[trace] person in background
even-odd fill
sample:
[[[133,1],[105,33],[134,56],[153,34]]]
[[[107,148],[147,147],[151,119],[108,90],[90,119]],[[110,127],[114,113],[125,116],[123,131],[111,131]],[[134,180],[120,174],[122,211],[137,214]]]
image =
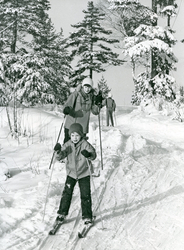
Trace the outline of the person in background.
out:
[[[111,121],[111,125],[114,126],[113,113],[114,111],[115,113],[116,105],[116,104],[113,98],[112,99],[112,95],[110,92],[108,95],[108,99],[107,97],[105,101],[106,111],[106,123],[108,127],[109,125],[109,120]]]
[[[65,158],[67,159],[66,164],[66,171],[67,175],[64,189],[62,195],[59,207],[58,214],[56,221],[63,221],[68,214],[71,203],[73,192],[75,186],[77,181],[78,181],[80,191],[82,214],[82,219],[84,220],[84,224],[92,223],[92,205],[91,196],[90,177],[91,173],[86,159],[93,160],[96,158],[96,151],[90,143],[84,139],[83,127],[79,123],[75,123],[70,126],[69,131],[69,135],[72,139],[68,140],[61,148],[61,144],[57,143],[54,148],[56,155],[56,160],[60,161]]]
[[[93,87],[93,82],[91,78],[88,77],[83,80],[82,85],[79,85],[75,91],[69,96],[64,106],[63,112],[66,116],[66,120],[64,126],[64,143],[68,141],[70,139],[69,132],[69,127],[74,123],[80,123],[82,126],[84,135],[88,134],[89,129],[89,125],[90,115],[91,111],[94,115],[98,115],[100,111],[101,105],[99,105],[99,101],[101,100],[98,96],[97,94],[95,97]]]

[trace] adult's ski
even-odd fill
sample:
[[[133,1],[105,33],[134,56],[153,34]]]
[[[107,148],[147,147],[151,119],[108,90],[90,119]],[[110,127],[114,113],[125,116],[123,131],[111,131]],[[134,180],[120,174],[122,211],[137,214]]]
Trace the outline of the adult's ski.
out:
[[[79,232],[78,233],[78,237],[80,238],[84,238],[86,236],[90,229],[94,224],[94,223],[96,216],[94,216],[91,223],[85,224],[84,225],[81,231]]]

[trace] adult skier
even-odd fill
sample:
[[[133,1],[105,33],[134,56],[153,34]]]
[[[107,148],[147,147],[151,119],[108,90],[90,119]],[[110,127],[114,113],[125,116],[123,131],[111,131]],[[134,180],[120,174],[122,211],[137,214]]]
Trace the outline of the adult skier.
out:
[[[67,116],[65,121],[64,128],[64,143],[68,141],[70,138],[69,133],[69,129],[72,123],[80,123],[82,126],[84,135],[88,134],[89,129],[89,125],[90,115],[91,111],[94,115],[98,115],[100,111],[101,106],[100,102],[102,102],[100,96],[98,95],[94,95],[93,82],[91,78],[88,77],[83,80],[82,85],[83,86],[80,85],[68,98],[64,106],[63,113]]]
[[[110,92],[108,95],[108,99],[107,97],[105,101],[106,109],[106,123],[108,127],[109,125],[109,120],[111,121],[111,125],[114,126],[113,113],[114,111],[115,113],[116,105],[116,104],[113,98],[112,99],[112,95]]]

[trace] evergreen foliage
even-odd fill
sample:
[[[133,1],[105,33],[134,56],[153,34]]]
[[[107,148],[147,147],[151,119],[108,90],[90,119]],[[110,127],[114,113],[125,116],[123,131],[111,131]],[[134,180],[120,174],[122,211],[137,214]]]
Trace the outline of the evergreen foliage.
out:
[[[66,79],[69,75],[70,69],[69,65],[70,61],[66,48],[64,48],[64,41],[62,31],[57,34],[55,31],[47,12],[50,7],[50,2],[47,0],[33,0],[29,1],[25,0],[10,1],[2,0],[0,7],[0,16],[1,20],[0,29],[0,38],[1,60],[3,67],[1,67],[1,74],[4,69],[4,77],[2,80],[0,100],[5,106],[12,100],[12,96],[7,94],[11,89],[11,93],[16,93],[16,99],[22,103],[29,105],[33,105],[37,103],[49,103],[47,102],[63,103],[66,98],[69,87],[67,86]]]
[[[108,87],[107,80],[106,81],[104,77],[103,74],[101,78],[98,82],[98,91],[99,89],[102,93],[103,98],[107,98],[108,97],[108,93],[112,90]]]
[[[111,39],[110,36],[113,32],[111,30],[107,30],[102,27],[100,23],[106,16],[97,9],[93,4],[93,2],[88,2],[87,9],[82,11],[85,15],[83,21],[71,26],[77,30],[70,34],[68,41],[67,47],[72,47],[71,55],[72,59],[76,59],[77,61],[76,69],[71,76],[72,81],[75,83],[79,80],[81,80],[87,75],[92,78],[94,72],[99,73],[105,71],[105,66],[110,65],[116,66],[121,64],[124,62],[118,58],[118,54],[113,52],[110,47],[111,46],[107,47],[106,44],[111,45],[120,42],[116,39]]]
[[[65,41],[62,34],[62,30],[58,33],[55,31],[48,13],[50,6],[49,0],[0,0],[0,19],[1,17],[0,29],[0,105],[5,105],[6,107],[9,125],[12,136],[17,137],[20,133],[18,126],[18,108],[17,104],[23,104],[27,106],[38,104],[53,103],[57,103],[62,104],[65,100],[68,94],[69,88],[66,81],[71,69],[70,68],[70,59],[67,50],[64,45]],[[10,111],[9,107],[10,103],[13,108],[13,119],[11,119]]]
[[[176,95],[175,90],[175,81],[173,77],[169,76],[169,72],[175,68],[175,64],[177,60],[173,53],[172,48],[175,45],[176,41],[173,35],[173,31],[169,28],[171,27],[163,28],[156,25],[158,16],[154,11],[150,10],[153,13],[150,16],[150,22],[147,24],[141,24],[138,22],[139,26],[133,31],[134,35],[129,36],[125,37],[124,42],[124,46],[123,53],[130,58],[133,70],[133,77],[135,85],[135,90],[132,96],[132,104],[136,105],[140,105],[141,102],[150,99],[155,99],[155,97],[161,98],[167,101],[173,101]],[[109,0],[111,3],[111,9],[120,10],[128,8],[132,4],[140,6],[139,1],[123,0],[119,0],[113,1]],[[156,1],[156,7],[159,3],[162,9],[168,1]],[[143,68],[143,72],[139,73],[137,77],[135,74],[136,68],[140,67]],[[141,9],[145,8],[142,5]],[[144,13],[148,13],[146,8],[146,12]],[[174,0],[171,2],[174,3]],[[166,14],[169,15],[169,12]],[[172,10],[172,14],[174,13]]]

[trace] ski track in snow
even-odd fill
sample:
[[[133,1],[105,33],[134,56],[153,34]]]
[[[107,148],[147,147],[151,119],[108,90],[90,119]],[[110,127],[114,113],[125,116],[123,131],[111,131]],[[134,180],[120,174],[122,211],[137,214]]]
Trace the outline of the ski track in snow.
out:
[[[116,128],[110,128],[102,129],[103,155],[103,160],[104,170],[101,170],[101,175],[97,178],[93,177],[98,197],[100,202],[97,205],[97,198],[92,184],[92,192],[93,206],[96,211],[96,217],[95,224],[90,230],[85,239],[78,239],[77,233],[81,225],[81,217],[79,191],[77,184],[74,191],[71,207],[67,221],[61,227],[55,236],[47,236],[48,232],[54,221],[61,196],[65,178],[64,164],[56,163],[50,187],[46,208],[46,213],[43,222],[43,209],[45,202],[50,172],[42,173],[42,182],[36,186],[28,188],[24,190],[24,197],[22,197],[22,191],[17,190],[13,192],[10,191],[5,195],[2,191],[0,207],[0,237],[0,250],[79,250],[85,249],[92,250],[118,250],[122,249],[129,250],[171,250],[173,249],[182,250],[184,243],[184,208],[183,204],[184,196],[184,171],[181,162],[181,156],[184,160],[184,154],[182,149],[179,144],[164,140],[159,140],[158,135],[154,137],[148,138],[148,131],[144,130],[145,135],[137,134],[133,124],[124,124]],[[94,164],[96,170],[100,169],[100,155],[98,133],[98,127],[93,132],[93,143],[95,140],[95,145],[98,157]],[[44,168],[46,162],[48,163],[50,159],[48,154],[43,156],[41,163]],[[4,188],[8,190],[8,182],[16,180],[17,175],[8,181]],[[29,202],[26,203],[26,197],[29,197]],[[26,172],[20,174],[26,176]],[[5,222],[2,221],[4,216]],[[13,213],[17,213],[15,217]]]

